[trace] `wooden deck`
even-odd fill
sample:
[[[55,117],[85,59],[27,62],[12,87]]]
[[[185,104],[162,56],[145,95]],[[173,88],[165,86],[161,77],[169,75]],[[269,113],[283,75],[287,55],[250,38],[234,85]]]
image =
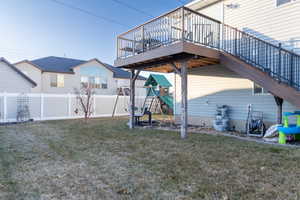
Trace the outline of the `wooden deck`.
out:
[[[188,42],[184,41],[182,42],[178,42],[174,44],[167,46],[163,46],[150,51],[145,52],[137,55],[126,58],[118,59],[115,62],[115,66],[130,69],[142,69],[148,71],[163,72],[167,73],[175,71],[174,70],[170,63],[176,64],[182,60],[188,60],[188,68],[192,68],[210,65],[219,64],[220,54],[218,50],[195,44]]]
[[[141,70],[166,73],[173,72],[177,73],[181,78],[181,137],[185,138],[187,134],[187,120],[188,116],[187,111],[187,83],[188,69],[213,65],[217,64],[221,64],[244,77],[255,82],[273,94],[278,108],[278,123],[281,123],[283,99],[288,101],[300,108],[300,56],[283,48],[262,40],[242,31],[213,19],[190,9],[183,7],[174,10],[130,30],[118,36],[117,41],[117,59],[114,66],[131,70],[131,80],[130,84],[131,92],[131,128],[134,128],[134,95],[135,81],[137,76]]]

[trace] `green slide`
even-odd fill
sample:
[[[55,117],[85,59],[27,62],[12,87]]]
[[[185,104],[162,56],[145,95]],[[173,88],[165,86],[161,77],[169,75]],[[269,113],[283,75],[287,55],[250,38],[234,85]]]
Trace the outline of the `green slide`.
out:
[[[173,105],[174,107],[173,101],[173,97],[171,96],[159,96],[159,97],[164,103],[168,105],[168,107],[172,109],[173,111]]]

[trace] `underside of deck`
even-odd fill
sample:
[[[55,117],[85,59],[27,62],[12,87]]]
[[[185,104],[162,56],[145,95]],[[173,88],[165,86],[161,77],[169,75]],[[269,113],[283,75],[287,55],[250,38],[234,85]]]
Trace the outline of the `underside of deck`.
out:
[[[126,58],[119,59],[115,61],[115,66],[124,68],[129,69],[141,69],[147,71],[162,72],[167,73],[175,71],[171,64],[176,64],[180,70],[180,65],[177,64],[183,60],[187,61],[188,67],[189,69],[192,68],[210,65],[218,64],[220,60],[220,54],[218,50],[199,45],[194,44],[189,42],[178,42],[169,46],[165,46],[149,51],[133,56]]]

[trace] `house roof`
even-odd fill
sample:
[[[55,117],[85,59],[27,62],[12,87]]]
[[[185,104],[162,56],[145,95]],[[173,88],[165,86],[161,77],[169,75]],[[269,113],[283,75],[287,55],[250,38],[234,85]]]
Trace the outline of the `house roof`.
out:
[[[40,69],[41,70],[45,72],[65,73],[69,73],[73,74],[73,68],[91,61],[94,60],[105,66],[108,69],[113,72],[114,76],[114,78],[120,78],[129,79],[130,77],[130,72],[117,68],[108,64],[102,62],[96,59],[88,60],[89,61],[76,59],[60,57],[51,56],[29,61],[25,62],[29,62]],[[141,80],[146,80],[146,78],[139,75],[138,79]]]
[[[22,77],[30,83],[31,83],[33,87],[37,86],[37,84],[31,79],[23,73],[17,68],[5,59],[6,58],[1,57],[0,60],[0,62],[4,62],[6,64],[10,67]]]
[[[149,85],[155,86],[159,85],[163,87],[172,87],[172,85],[167,79],[164,75],[156,74],[150,74],[150,75],[145,84],[145,86],[151,86]]]
[[[40,59],[33,60],[30,62],[37,66],[43,71],[49,72],[64,73],[73,73],[72,67],[85,63],[86,61],[68,58],[64,58],[60,57],[49,56],[49,57],[40,58]]]

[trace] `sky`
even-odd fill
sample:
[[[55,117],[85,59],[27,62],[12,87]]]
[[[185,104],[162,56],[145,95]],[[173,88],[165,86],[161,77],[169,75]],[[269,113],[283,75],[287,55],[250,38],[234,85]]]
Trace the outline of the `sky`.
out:
[[[4,57],[13,63],[21,60],[38,58],[46,56],[63,56],[73,58],[89,60],[87,59],[97,58],[112,65],[116,55],[116,39],[117,35],[130,29],[152,18],[182,5],[191,0],[10,0],[1,2],[0,23],[0,57]],[[124,3],[133,6],[133,10],[121,4]],[[79,8],[73,9],[65,6],[65,5]],[[102,17],[109,19],[104,21]],[[87,10],[90,14],[85,13]],[[77,10],[81,9],[85,11]]]
[[[10,0],[1,2],[0,8],[0,56],[5,58],[12,63],[27,59],[28,60],[49,56],[57,56],[87,60],[97,58],[102,61],[113,65],[114,60],[116,57],[116,39],[117,35],[145,22],[164,13],[190,2],[192,0]],[[167,74],[167,78],[172,82],[174,77]],[[143,72],[141,75],[148,77],[149,73]]]

